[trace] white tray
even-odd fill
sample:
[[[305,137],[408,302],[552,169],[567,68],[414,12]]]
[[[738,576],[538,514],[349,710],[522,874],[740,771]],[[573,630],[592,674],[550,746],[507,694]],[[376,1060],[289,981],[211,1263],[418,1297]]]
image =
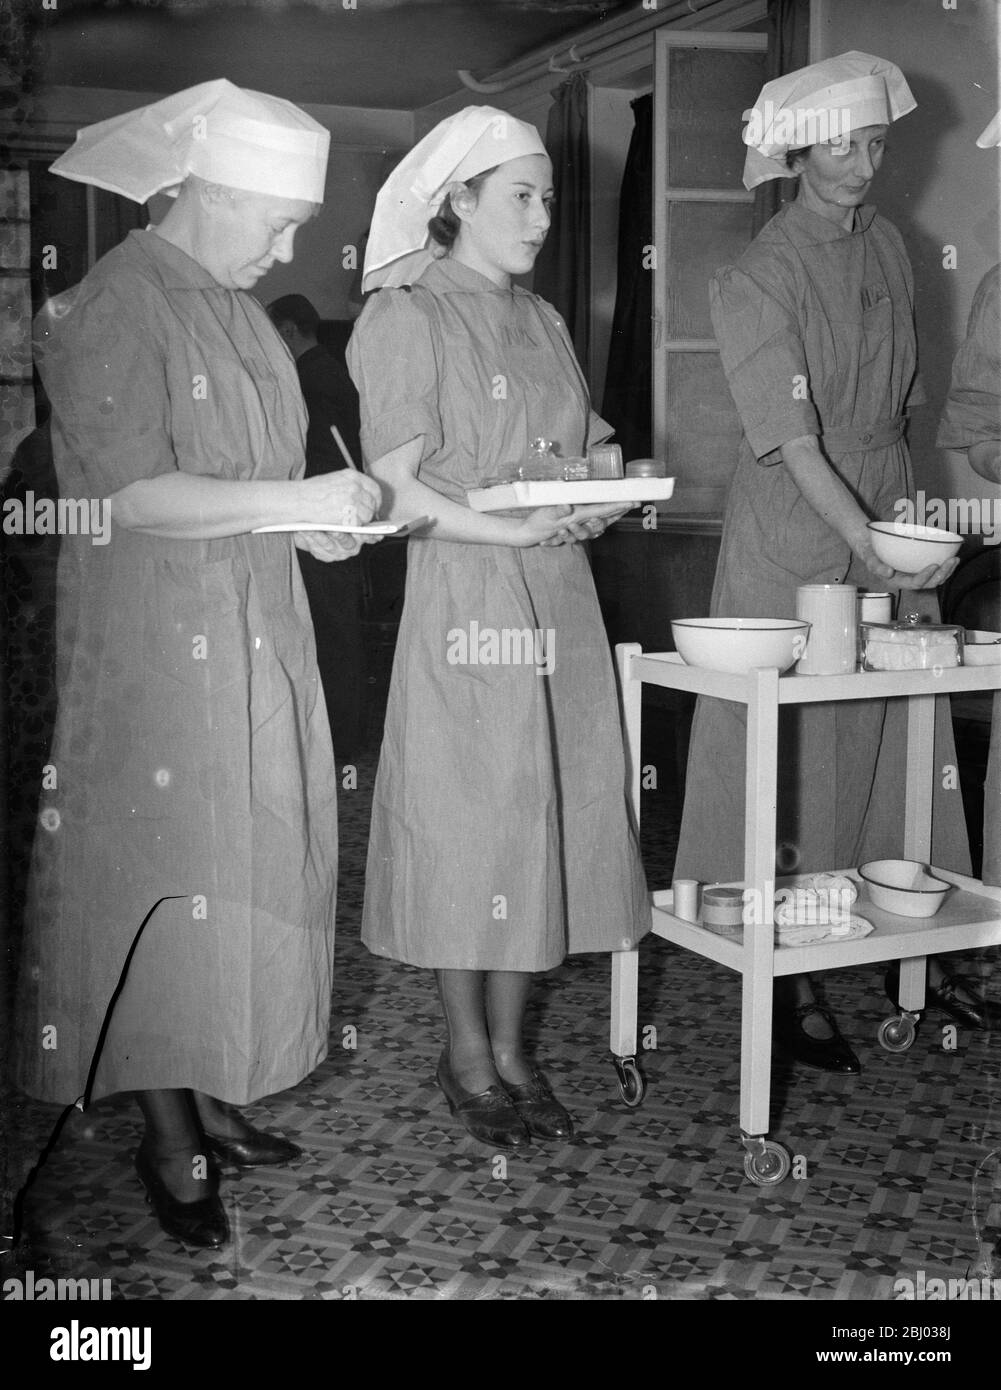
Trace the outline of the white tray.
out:
[[[674,478],[625,478],[621,479],[568,482],[560,480],[546,481],[516,481],[468,491],[467,498],[470,508],[483,512],[513,508],[537,506],[631,503],[670,499],[674,489]]]
[[[429,523],[431,519],[425,515],[403,523],[377,522],[360,525],[317,524],[304,522],[297,522],[262,526],[254,529],[253,534],[296,532],[310,532],[370,535],[404,535]]]

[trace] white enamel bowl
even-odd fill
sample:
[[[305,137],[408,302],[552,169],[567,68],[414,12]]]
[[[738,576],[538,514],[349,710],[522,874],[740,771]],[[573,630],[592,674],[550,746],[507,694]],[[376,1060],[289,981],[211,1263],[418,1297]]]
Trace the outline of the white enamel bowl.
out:
[[[867,886],[869,898],[876,907],[897,915],[920,918],[931,917],[939,911],[951,885],[931,875],[926,866],[917,862],[899,859],[887,859],[867,862],[859,868],[859,875]]]
[[[873,549],[880,560],[900,573],[915,574],[931,565],[941,564],[955,556],[961,546],[963,537],[958,533],[912,523],[875,521],[867,523]]]
[[[784,672],[803,655],[810,627],[808,622],[796,619],[766,618],[709,618],[672,621],[671,628],[676,649],[686,664],[720,672],[743,674],[755,669],[774,668]]]

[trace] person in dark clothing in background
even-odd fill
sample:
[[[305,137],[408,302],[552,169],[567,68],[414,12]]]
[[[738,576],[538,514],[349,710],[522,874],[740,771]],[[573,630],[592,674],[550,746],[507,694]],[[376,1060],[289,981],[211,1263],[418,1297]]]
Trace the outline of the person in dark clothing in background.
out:
[[[366,676],[362,621],[363,574],[360,553],[334,566],[321,563],[305,552],[297,551],[314,627],[318,661],[335,751],[341,761],[362,747],[365,733],[363,696]],[[343,360],[318,341],[319,315],[312,303],[303,295],[293,294],[279,298],[268,306],[269,316],[294,357],[309,419],[306,441],[306,477],[348,466],[331,430],[335,426],[352,458],[361,460],[358,395]]]

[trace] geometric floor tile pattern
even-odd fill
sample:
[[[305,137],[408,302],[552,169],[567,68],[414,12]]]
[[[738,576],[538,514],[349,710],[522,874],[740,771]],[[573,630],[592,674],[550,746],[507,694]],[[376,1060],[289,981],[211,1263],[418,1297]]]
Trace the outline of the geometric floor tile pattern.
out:
[[[42,1274],[107,1278],[118,1300],[531,1299],[890,1300],[896,1279],[1001,1275],[993,1247],[1001,1230],[1001,1037],[961,1032],[950,1051],[929,1016],[909,1054],[889,1055],[874,1040],[888,1010],[877,966],[826,974],[821,985],[864,1065],[861,1077],[837,1077],[774,1063],[772,1132],[796,1155],[795,1173],[776,1189],[757,1188],[744,1179],[738,1122],[739,980],[721,967],[653,938],[643,945],[640,972],[640,1025],[655,1024],[657,1047],[642,1054],[649,1092],[641,1108],[629,1109],[619,1095],[608,1049],[609,963],[606,956],[577,956],[536,984],[531,1020],[535,1049],[578,1126],[577,1138],[503,1157],[486,1151],[455,1125],[432,1079],[441,1039],[431,975],[368,955],[358,940],[373,754],[359,761],[359,788],[341,795],[341,886],[330,1052],[326,1061],[297,1087],[250,1108],[249,1119],[299,1141],[305,1157],[289,1168],[225,1174],[224,1192],[234,1240],[221,1252],[189,1252],[157,1227],[131,1166],[140,1128],[130,1099],[119,1096],[71,1117],[26,1196],[22,1265]],[[644,803],[644,855],[651,887],[668,884],[678,812],[669,790]],[[38,1156],[59,1116],[56,1109],[15,1098],[4,1105],[18,1132],[22,1172]],[[993,954],[972,960],[996,998],[1001,980]]]

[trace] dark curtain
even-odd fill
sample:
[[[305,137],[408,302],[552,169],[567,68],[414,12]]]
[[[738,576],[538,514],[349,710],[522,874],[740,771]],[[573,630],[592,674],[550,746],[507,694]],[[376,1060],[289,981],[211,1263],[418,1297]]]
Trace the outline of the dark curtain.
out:
[[[809,61],[809,0],[768,0],[768,47],[766,55],[766,81],[771,81],[778,77],[807,65]],[[796,180],[772,179],[756,187],[753,216],[752,237],[756,235],[778,210],[783,202],[793,200],[796,195]]]
[[[87,272],[87,189],[83,184],[49,173],[48,161],[32,160],[28,166],[31,206],[31,252],[33,309],[36,313],[46,299],[78,283]],[[95,250],[97,259],[114,247],[133,229],[148,226],[148,207],[102,189],[95,189]]]
[[[95,189],[95,242],[96,258],[99,259],[122,241],[131,230],[148,227],[150,219],[148,205],[136,203],[132,200],[101,189]]]
[[[534,267],[533,290],[558,308],[567,325],[579,360],[586,373],[590,335],[590,156],[588,130],[588,87],[585,77],[575,73],[555,91],[546,129],[546,145],[552,159],[556,200],[551,228]]]
[[[653,97],[647,94],[632,102],[634,125],[620,191],[616,300],[613,318],[602,415],[614,426],[625,460],[651,456],[652,346],[651,342],[652,271],[646,262],[653,242]]]

